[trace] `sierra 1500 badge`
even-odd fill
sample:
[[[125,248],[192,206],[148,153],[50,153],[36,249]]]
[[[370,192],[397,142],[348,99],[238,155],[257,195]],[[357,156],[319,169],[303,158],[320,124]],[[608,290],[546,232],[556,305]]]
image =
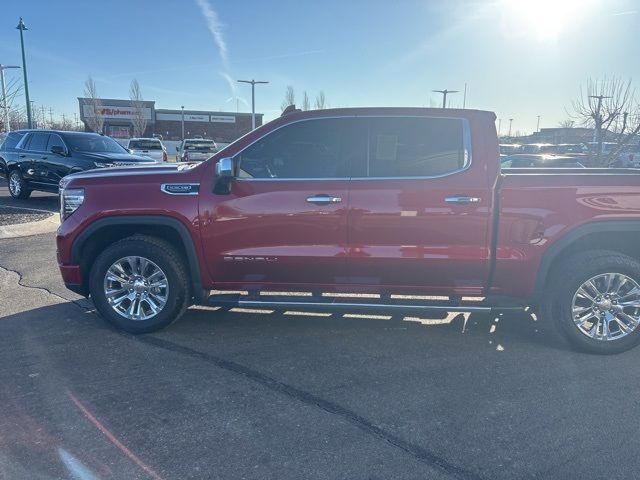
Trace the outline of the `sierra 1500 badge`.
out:
[[[179,183],[172,183],[170,184],[162,184],[161,189],[165,193],[173,195],[197,195],[199,190],[199,184]]]

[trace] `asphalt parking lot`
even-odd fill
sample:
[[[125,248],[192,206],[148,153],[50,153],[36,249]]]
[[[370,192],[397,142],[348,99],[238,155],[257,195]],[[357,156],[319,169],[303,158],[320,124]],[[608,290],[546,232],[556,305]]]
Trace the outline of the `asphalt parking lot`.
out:
[[[221,311],[200,307],[191,308],[180,322],[159,333],[134,337],[113,331],[94,313],[91,302],[64,289],[56,267],[54,233],[0,240],[0,469],[0,478],[15,479],[183,479],[188,478],[245,479],[608,478],[635,478],[640,467],[639,449],[640,348],[612,358],[573,353],[548,325],[526,313],[507,317],[454,315],[437,319],[353,315],[349,312],[324,316],[313,312]],[[23,202],[7,201],[5,187],[0,189],[0,204],[57,211],[57,197],[45,194]]]

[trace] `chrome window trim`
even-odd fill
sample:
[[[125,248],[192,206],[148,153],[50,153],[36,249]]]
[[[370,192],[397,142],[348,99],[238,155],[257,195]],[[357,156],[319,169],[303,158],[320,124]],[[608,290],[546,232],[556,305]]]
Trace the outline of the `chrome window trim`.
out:
[[[172,183],[165,183],[161,184],[161,191],[169,195],[185,196],[189,196],[198,195],[199,191],[200,183],[188,183],[174,182]],[[198,190],[184,193],[167,191],[167,187],[172,185],[181,185],[193,187],[194,186],[198,187]]]
[[[388,180],[415,180],[436,179],[458,174],[464,172],[470,168],[472,163],[472,151],[470,125],[468,118],[458,117],[450,117],[425,115],[388,115],[373,114],[369,115],[343,115],[300,119],[282,125],[270,131],[247,145],[231,157],[236,163],[236,157],[242,154],[246,149],[265,138],[269,135],[287,126],[302,122],[317,120],[333,119],[374,118],[413,118],[436,119],[444,119],[461,121],[463,128],[463,139],[464,159],[465,165],[460,169],[440,175],[428,176],[386,177],[330,177],[324,178],[320,177],[312,178],[258,178],[236,177],[233,180],[240,181],[258,182],[285,181],[305,181],[348,180],[365,181]],[[369,146],[367,142],[367,156],[369,153]]]

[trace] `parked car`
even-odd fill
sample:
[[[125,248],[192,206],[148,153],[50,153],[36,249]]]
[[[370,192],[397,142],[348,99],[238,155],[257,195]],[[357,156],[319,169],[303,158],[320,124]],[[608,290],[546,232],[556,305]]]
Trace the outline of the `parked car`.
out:
[[[166,326],[181,316],[190,304],[299,309],[382,311],[387,309],[425,313],[436,311],[492,312],[530,307],[539,317],[553,319],[573,344],[588,352],[613,353],[622,351],[640,343],[640,173],[636,170],[555,170],[500,171],[494,113],[473,110],[392,108],[357,108],[285,113],[277,119],[261,126],[202,163],[153,168],[96,170],[70,175],[61,184],[62,222],[57,233],[58,263],[67,288],[92,298],[98,312],[116,327],[133,333],[150,332]],[[322,296],[326,291],[380,294],[377,300],[360,297],[349,300]],[[447,301],[394,299],[394,294],[448,297]],[[261,295],[261,291],[316,293],[310,296]],[[210,290],[249,290],[249,295],[214,293]]]
[[[219,150],[214,140],[199,138],[184,139],[176,148],[177,153],[178,151],[177,160],[178,162],[199,161],[203,161],[209,158]]]
[[[579,162],[574,157],[557,155],[543,154],[514,154],[501,159],[501,168],[585,168],[585,166]]]
[[[57,192],[60,179],[72,173],[102,167],[145,165],[156,163],[149,158],[130,154],[127,150],[110,137],[92,133],[74,132],[51,130],[24,130],[10,133],[21,137],[15,147],[7,149],[6,164],[3,168],[7,173],[9,192],[13,198],[28,198],[33,190]]]
[[[150,158],[158,163],[167,162],[167,154],[166,149],[160,139],[156,138],[133,138],[128,141],[127,149],[128,149],[130,153]]]

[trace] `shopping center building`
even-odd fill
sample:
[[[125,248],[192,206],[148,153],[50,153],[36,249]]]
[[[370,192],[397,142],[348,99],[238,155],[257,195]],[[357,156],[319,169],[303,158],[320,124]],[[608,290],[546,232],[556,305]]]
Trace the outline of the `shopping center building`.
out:
[[[228,143],[238,138],[251,130],[251,113],[221,112],[200,110],[164,109],[156,109],[154,101],[143,101],[142,106],[142,113],[147,123],[144,137],[150,137],[157,134],[165,140],[181,140],[183,125],[185,138],[194,137],[210,138],[221,143]],[[99,115],[103,120],[103,132],[107,135],[117,138],[130,138],[133,134],[133,124],[132,120],[135,114],[135,110],[130,100],[114,99],[99,99],[99,108],[94,108],[94,103],[91,99],[78,97],[79,104],[80,118],[84,125],[86,131],[91,131],[92,117]],[[256,114],[256,126],[262,125],[263,114]]]

